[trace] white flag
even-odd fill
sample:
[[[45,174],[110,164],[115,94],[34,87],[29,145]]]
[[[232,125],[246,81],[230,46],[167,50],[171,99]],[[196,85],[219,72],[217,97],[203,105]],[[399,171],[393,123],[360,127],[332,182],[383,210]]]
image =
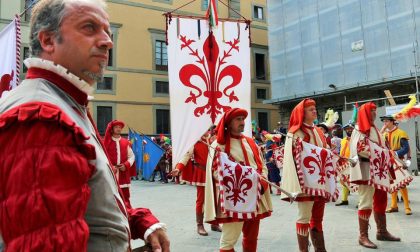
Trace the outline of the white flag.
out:
[[[212,124],[217,124],[224,112],[236,107],[248,110],[248,116],[246,120],[245,134],[251,137],[250,84],[250,57],[249,36],[247,24],[228,21],[219,22],[218,26],[210,34],[208,21],[177,17],[172,19],[168,27],[168,67],[170,91],[171,123],[171,134],[173,149],[174,166],[188,150],[208,129]]]
[[[0,32],[0,94],[0,98],[4,92],[4,91],[8,91],[14,88],[18,85],[19,81],[20,67],[20,34],[21,36],[20,27],[20,20],[18,16]]]

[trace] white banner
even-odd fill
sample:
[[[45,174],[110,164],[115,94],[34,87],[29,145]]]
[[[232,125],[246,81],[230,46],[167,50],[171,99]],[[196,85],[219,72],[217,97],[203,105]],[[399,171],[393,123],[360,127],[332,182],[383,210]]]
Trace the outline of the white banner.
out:
[[[261,186],[259,182],[259,177],[256,170],[249,166],[243,166],[233,161],[231,161],[226,153],[221,152],[219,158],[218,177],[219,181],[221,206],[222,210],[227,216],[240,219],[252,219],[257,216],[258,208],[258,203],[260,199],[260,194]]]
[[[298,156],[296,159],[299,181],[303,192],[312,196],[321,196],[328,200],[336,201],[339,193],[336,184],[335,169],[339,157],[335,155],[330,150],[310,144],[311,143],[304,142],[299,139],[297,143],[298,149]]]
[[[8,91],[14,88],[18,85],[19,81],[20,63],[20,22],[18,16],[8,25],[0,32],[0,93],[0,98],[5,92],[3,91]]]
[[[208,21],[177,17],[172,19],[168,27],[168,68],[170,91],[171,127],[171,136],[172,140],[174,165],[179,161],[188,150],[208,129],[213,124],[217,124],[223,114],[231,108],[239,107],[248,110],[248,116],[246,120],[245,135],[251,136],[251,127],[250,58],[249,35],[246,23],[229,22],[225,21],[219,22],[218,28],[213,28],[213,32],[210,36]]]

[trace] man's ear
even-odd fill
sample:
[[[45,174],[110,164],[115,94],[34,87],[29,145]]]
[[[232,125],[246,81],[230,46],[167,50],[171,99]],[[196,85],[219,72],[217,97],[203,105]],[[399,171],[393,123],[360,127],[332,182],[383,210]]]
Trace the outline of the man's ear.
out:
[[[55,39],[56,37],[54,33],[46,31],[40,31],[38,35],[38,38],[40,42],[40,44],[42,48],[45,53],[49,54],[53,53],[55,49],[56,39]]]

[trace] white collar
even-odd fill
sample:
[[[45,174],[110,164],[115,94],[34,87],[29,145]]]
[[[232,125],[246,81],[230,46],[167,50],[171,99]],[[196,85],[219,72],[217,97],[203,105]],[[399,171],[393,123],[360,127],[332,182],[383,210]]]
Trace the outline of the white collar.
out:
[[[69,72],[66,68],[51,61],[39,58],[33,57],[31,58],[27,58],[24,62],[28,69],[29,68],[33,67],[48,70],[57,74],[65,79],[71,83],[80,90],[88,95],[92,94],[94,89],[90,84],[73,74]]]
[[[118,141],[122,138],[121,137],[120,135],[118,138],[112,136],[112,140],[117,141]]]

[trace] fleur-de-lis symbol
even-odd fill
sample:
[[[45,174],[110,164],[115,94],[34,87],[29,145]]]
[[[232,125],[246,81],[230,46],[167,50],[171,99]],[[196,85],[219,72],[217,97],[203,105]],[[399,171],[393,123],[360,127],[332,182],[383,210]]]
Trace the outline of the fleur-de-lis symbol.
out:
[[[378,176],[379,179],[386,179],[386,176],[388,168],[388,161],[384,151],[379,152],[379,151],[375,149],[374,152],[376,154],[375,157],[372,162],[373,166],[374,166],[375,176]]]
[[[248,195],[248,190],[251,189],[253,184],[251,179],[245,177],[250,174],[252,171],[248,169],[243,175],[243,169],[238,163],[233,169],[228,172],[231,175],[223,177],[223,183],[226,189],[227,196],[225,200],[232,200],[235,207],[238,202],[244,203],[246,200],[242,197]]]
[[[312,149],[311,152],[312,156],[308,156],[304,158],[303,163],[304,167],[308,170],[311,175],[315,173],[316,170],[317,172],[320,177],[318,181],[319,184],[325,184],[325,177],[329,178],[333,175],[335,175],[335,171],[333,169],[329,169],[329,168],[333,168],[332,157],[331,152],[330,154],[327,150],[323,149],[322,148],[318,155],[316,149]]]
[[[184,102],[197,104],[198,97],[204,96],[207,100],[206,104],[202,106],[198,106],[194,111],[194,116],[199,117],[206,113],[210,116],[213,123],[215,122],[217,115],[227,111],[231,108],[229,105],[223,105],[218,100],[225,96],[228,97],[230,103],[240,100],[232,89],[242,81],[242,72],[240,68],[234,65],[227,65],[227,59],[232,56],[234,50],[239,51],[239,40],[237,39],[225,43],[231,47],[228,51],[223,51],[223,55],[219,57],[219,47],[213,33],[210,33],[203,45],[204,56],[200,56],[198,49],[193,49],[194,40],[190,40],[185,36],[180,36],[181,43],[181,50],[185,49],[189,49],[189,55],[193,56],[196,60],[194,64],[187,64],[180,69],[179,76],[180,80],[184,86],[191,88],[189,95]],[[197,83],[193,83],[193,76],[199,77],[205,84],[205,90],[201,89]],[[231,83],[223,88],[219,85],[225,77],[231,77]]]

